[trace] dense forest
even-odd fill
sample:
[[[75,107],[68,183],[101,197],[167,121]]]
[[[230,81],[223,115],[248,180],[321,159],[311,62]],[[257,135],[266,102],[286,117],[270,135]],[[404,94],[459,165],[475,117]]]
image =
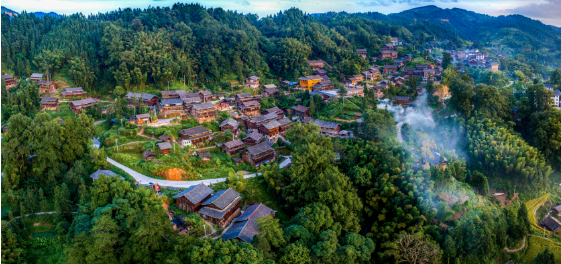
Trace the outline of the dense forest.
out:
[[[341,138],[319,135],[320,127],[296,121],[284,135],[288,143],[274,144],[291,153],[291,168],[280,169],[277,163],[261,165],[255,178],[238,177],[231,167],[226,181],[211,187],[236,189],[247,203],[261,195],[270,198],[263,202],[277,206],[277,216],[258,219],[259,234],[250,243],[206,237],[206,224],[192,222],[205,230],[182,236],[173,227],[166,211],[173,206],[178,189],[157,190],[137,184],[127,173],[107,162],[109,154],[120,151],[116,140],[130,136],[139,141],[140,129],[175,137],[179,133],[170,127],[151,128],[118,122],[135,111],[126,106],[125,92],[162,91],[171,83],[184,81],[190,88],[230,89],[233,82],[242,83],[247,76],[258,75],[264,80],[293,80],[313,72],[305,60],[322,59],[330,65],[334,81],[365,71],[371,64],[356,54],[354,49],[367,48],[370,56],[394,37],[418,47],[399,48],[400,55],[412,53],[429,61],[426,41],[448,39],[457,47],[480,46],[489,52],[498,43],[515,51],[530,45],[536,54],[552,57],[551,64],[558,63],[560,32],[546,31],[541,23],[516,16],[493,18],[458,9],[444,10],[429,7],[387,16],[376,13],[349,14],[345,13],[307,14],[295,8],[265,17],[190,4],[177,4],[166,8],[126,9],[101,14],[39,17],[25,12],[16,17],[2,16],[2,69],[21,81],[8,90],[2,80],[2,122],[7,130],[2,136],[2,263],[351,263],[444,263],[465,264],[506,262],[548,264],[559,260],[561,236],[547,231],[547,247],[536,246],[538,237],[546,236],[546,230],[537,226],[533,202],[545,196],[549,205],[561,205],[561,111],[551,106],[552,91],[546,90],[545,83],[561,88],[561,69],[542,71],[541,57],[522,52],[501,60],[501,72],[462,70],[447,60],[438,86],[431,81],[423,86],[428,96],[418,96],[416,78],[411,78],[402,89],[392,85],[384,91],[388,97],[415,94],[432,123],[428,125],[401,117],[407,113],[375,97],[373,89],[365,87],[364,96],[326,102],[320,95],[299,91],[260,100],[261,110],[277,106],[285,111],[299,104],[309,107],[311,118],[333,121],[334,113],[361,112],[361,122],[346,122],[341,125],[358,136]],[[63,118],[56,118],[56,112],[41,111],[38,85],[23,80],[36,71],[66,77],[91,94],[109,96],[115,116],[103,118],[101,107]],[[201,124],[187,116],[178,124],[182,129],[203,125],[220,134],[214,121]],[[90,175],[98,169],[111,169],[123,178],[101,176],[93,182]],[[194,166],[202,162],[185,148],[182,161]],[[431,21],[412,23],[411,18],[420,20],[450,16],[450,24]],[[442,102],[435,92],[449,91],[451,97]],[[442,154],[436,165],[424,162],[435,157],[435,151]],[[154,141],[141,141],[144,149],[153,149]],[[91,144],[94,137],[107,147],[97,148]],[[519,28],[515,38],[506,33],[513,27]],[[473,19],[477,25],[461,24],[464,19]],[[233,116],[221,111],[220,121]],[[523,245],[527,245],[522,251],[506,251]],[[506,201],[498,200],[496,193],[504,193]],[[231,165],[224,159],[212,163]],[[50,233],[48,237],[36,237],[37,233]],[[48,216],[33,213],[52,211]],[[546,38],[536,45],[536,38]]]

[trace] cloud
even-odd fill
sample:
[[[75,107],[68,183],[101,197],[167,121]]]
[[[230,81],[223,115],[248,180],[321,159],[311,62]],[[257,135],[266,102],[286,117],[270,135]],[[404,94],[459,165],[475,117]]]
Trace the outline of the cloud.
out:
[[[241,5],[248,6],[251,4],[246,0],[241,0],[234,3]]]
[[[383,6],[385,7],[390,6],[396,4],[405,4],[413,6],[423,5],[422,4],[434,2],[436,0],[374,0],[372,1],[366,1],[368,2],[362,1],[357,3],[358,5],[365,6]],[[451,0],[454,1],[458,1],[456,0]]]
[[[561,0],[545,0],[545,3],[538,4],[534,3],[528,4],[511,9],[506,9],[506,11],[515,13],[530,17],[537,18],[553,18],[557,19],[560,15],[559,11],[561,10]]]

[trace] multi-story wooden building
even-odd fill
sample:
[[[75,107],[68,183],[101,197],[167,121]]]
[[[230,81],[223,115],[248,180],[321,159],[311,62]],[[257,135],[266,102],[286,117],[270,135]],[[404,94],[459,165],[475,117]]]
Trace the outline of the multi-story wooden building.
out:
[[[141,125],[146,123],[150,123],[150,114],[139,114],[135,116],[134,121],[137,125]]]
[[[42,80],[38,82],[38,85],[41,93],[52,92],[54,92],[56,89],[56,83],[52,82],[54,81],[48,81]]]
[[[185,94],[187,95],[182,95],[181,99],[183,100],[184,110],[191,112],[193,105],[198,104],[200,104],[202,101],[199,95],[197,94]]]
[[[226,227],[231,220],[241,214],[239,207],[239,203],[241,199],[241,197],[239,193],[230,187],[229,189],[221,190],[217,192],[205,201],[202,204],[202,208],[198,212],[204,219],[213,223],[222,228]]]
[[[384,44],[381,49],[382,51],[386,51],[393,50],[394,46],[395,45],[389,44]]]
[[[284,134],[284,132],[285,132],[291,127],[292,123],[289,119],[285,117],[277,121],[280,124],[279,131],[280,134]]]
[[[183,146],[200,145],[204,144],[205,141],[209,141],[212,140],[213,133],[209,130],[202,126],[199,126],[191,128],[188,129],[184,129],[179,132],[181,137],[181,143]]]
[[[383,50],[378,53],[378,58],[381,60],[388,58],[392,59],[396,59],[398,55],[398,52],[393,50]]]
[[[70,102],[69,105],[70,109],[77,114],[80,114],[82,111],[82,109],[88,109],[97,105],[97,100],[93,98],[87,98],[85,99],[79,100]]]
[[[320,127],[320,132],[318,133],[322,135],[335,136],[339,136],[339,132],[341,131],[341,126],[339,123],[320,120],[318,120],[310,118],[307,118],[302,121],[305,123],[309,123],[314,124]]]
[[[318,69],[314,70],[314,74],[316,75],[323,76],[327,76],[327,71],[323,69],[319,68],[321,69]]]
[[[202,102],[205,103],[211,101],[212,97],[212,93],[210,91],[204,90],[206,91],[200,91],[198,94]]]
[[[42,80],[43,74],[41,73],[33,73],[29,78],[28,80],[30,81],[34,81],[38,83],[39,82]]]
[[[243,150],[245,146],[243,142],[240,140],[233,140],[223,144],[222,148],[223,152],[224,152],[230,156],[233,156],[239,153]]]
[[[213,192],[212,189],[207,186],[203,183],[198,184],[200,185],[194,185],[189,187],[172,198],[176,198],[176,206],[182,210],[188,212],[196,213],[202,206],[202,203],[209,198],[210,198]]]
[[[352,96],[363,97],[364,95],[364,91],[363,87],[359,86],[355,87],[357,88],[347,88],[347,95],[345,96]]]
[[[59,105],[59,103],[58,98],[54,97],[42,97],[41,100],[41,109],[44,110],[56,110],[56,109]]]
[[[263,135],[259,133],[255,132],[254,133],[250,133],[247,137],[243,139],[244,144],[249,146],[253,146],[258,144],[262,142],[263,138]]]
[[[161,92],[162,96],[162,99],[177,99],[181,98],[182,95],[186,95],[187,94],[186,91],[182,90],[173,90],[169,91],[163,91]]]
[[[246,79],[246,86],[250,88],[256,89],[259,88],[259,77],[255,76],[252,76]]]
[[[253,97],[250,93],[243,93],[239,94],[236,94],[235,97],[236,104],[239,108],[241,104],[241,103],[254,100]]]
[[[257,130],[259,126],[260,126],[273,120],[275,120],[279,119],[278,115],[275,113],[269,113],[267,114],[254,117],[247,122],[247,128],[250,130]]]
[[[170,142],[161,142],[163,143],[158,143],[158,146],[162,155],[167,155],[171,152],[172,146]]]
[[[83,87],[77,87],[73,88],[65,88],[65,89],[61,94],[63,98],[83,97],[86,96],[87,93],[81,88]]]
[[[279,95],[279,90],[275,88],[265,88],[263,92],[261,94],[262,97],[266,98],[271,96],[276,97]],[[274,83],[273,85],[270,86],[274,86]],[[266,84],[265,86],[267,86]]]
[[[204,103],[200,104],[196,104],[192,106],[191,113],[192,117],[196,119],[197,121],[201,123],[206,122],[210,122],[215,120],[217,115],[217,110],[212,103]]]
[[[233,220],[232,225],[228,229],[222,236],[221,239],[226,240],[232,240],[240,242],[246,242],[251,244],[255,236],[259,234],[259,225],[257,222],[258,219],[264,218],[270,216],[275,217],[275,211],[261,203],[259,204],[254,204],[247,208],[243,213],[243,214]]]
[[[136,93],[130,92],[126,94],[125,98],[128,102],[129,107],[130,106],[140,106],[141,101],[145,106],[156,106],[159,100],[159,99],[156,95],[143,93]]]
[[[405,107],[406,107],[410,100],[410,98],[406,96],[395,96],[395,103],[399,105],[401,105]]]
[[[6,74],[2,76],[2,77],[5,82],[6,88],[9,89],[11,87],[15,86],[15,81],[12,77],[11,75]]]
[[[489,62],[488,65],[487,69],[493,72],[495,72],[499,71],[499,63],[497,62]]]
[[[385,65],[383,71],[384,74],[392,74],[398,71],[398,66],[396,65]]]
[[[317,83],[312,87],[313,91],[321,91],[330,90],[334,89],[334,84],[329,80],[325,80],[327,81],[321,81]]]
[[[301,105],[298,105],[293,108],[296,116],[303,119],[303,118],[311,116],[309,114],[309,108]]]
[[[306,62],[308,63],[308,64],[313,67],[314,70],[319,68],[323,68],[325,63],[323,60],[310,60]]]
[[[356,53],[364,59],[366,59],[367,53],[367,49],[358,49],[357,48]]]
[[[281,124],[278,121],[274,120],[260,126],[258,130],[263,135],[265,139],[270,141],[272,142],[276,142],[278,138]]]
[[[240,104],[240,109],[243,114],[250,117],[256,116],[260,114],[260,103],[256,101],[247,101]]]
[[[231,118],[227,118],[229,119],[223,121],[220,125],[220,130],[223,132],[228,131],[228,130],[234,134],[235,135],[238,131],[239,122]]]
[[[275,113],[278,117],[279,118],[283,118],[285,117],[284,112],[283,110],[277,107],[273,107],[273,108],[266,109],[263,114],[266,115],[271,113]]]
[[[183,101],[182,99],[163,99],[161,100],[160,111],[167,112],[173,112],[180,111],[184,110]]]
[[[270,146],[271,142],[265,141],[258,144],[247,149],[242,155],[244,160],[248,162],[254,166],[258,168],[260,165],[274,162],[276,159],[276,154],[275,150]]]
[[[307,90],[311,91],[313,86],[319,82],[323,80],[323,77],[318,75],[311,75],[313,76],[308,76],[299,78],[300,82],[300,86],[303,90]]]

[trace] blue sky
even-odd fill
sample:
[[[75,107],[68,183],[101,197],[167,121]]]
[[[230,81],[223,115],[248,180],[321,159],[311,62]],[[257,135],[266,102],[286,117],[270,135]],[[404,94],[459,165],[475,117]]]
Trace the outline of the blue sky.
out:
[[[510,0],[343,0],[339,1],[325,0],[233,0],[229,1],[219,0],[207,0],[203,1],[195,1],[207,7],[220,7],[230,10],[236,10],[242,13],[254,13],[262,17],[293,7],[297,7],[308,13],[318,13],[330,11],[365,12],[374,11],[386,14],[399,12],[408,9],[425,5],[434,5],[444,8],[451,8],[455,7],[495,16],[513,14],[519,14],[540,20],[546,24],[561,26],[561,0],[538,0],[532,1]],[[18,12],[25,10],[32,12],[39,11],[47,12],[51,11],[62,14],[69,14],[80,12],[87,14],[114,10],[120,7],[144,8],[150,6],[170,6],[180,1],[158,0],[120,0],[116,1],[102,0],[2,0],[2,5]]]

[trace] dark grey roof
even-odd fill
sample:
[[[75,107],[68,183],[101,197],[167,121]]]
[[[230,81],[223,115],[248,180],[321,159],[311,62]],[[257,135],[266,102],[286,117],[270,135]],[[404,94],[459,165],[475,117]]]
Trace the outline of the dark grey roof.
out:
[[[389,68],[387,69],[391,68],[396,69],[398,68],[398,65],[386,65],[385,64],[384,69]]]
[[[257,80],[260,78],[256,76],[252,76],[247,79],[252,79]]]
[[[97,180],[98,179],[100,175],[105,175],[107,177],[118,176],[117,174],[113,172],[108,170],[104,170],[98,169],[97,171],[90,175],[91,178],[95,180]],[[119,176],[121,179],[125,179],[123,177]]]
[[[257,116],[257,117],[251,119],[251,121],[255,123],[259,123],[265,121],[265,120],[274,119],[278,118],[278,115],[274,113],[269,113],[269,114]]]
[[[228,148],[232,148],[240,146],[240,145],[242,146],[245,144],[240,140],[231,140],[233,141],[226,142],[224,145]]]
[[[193,109],[198,110],[210,108],[214,108],[214,104],[213,104],[209,102],[210,103],[205,103],[193,105]]]
[[[168,140],[172,138],[164,134],[163,134],[157,138],[159,138],[159,139],[163,141],[164,140]]]
[[[432,151],[433,159],[429,158],[431,157],[429,156],[426,157],[429,163],[435,166],[440,164],[440,160],[441,154],[438,152]],[[446,158],[443,159],[446,160]]]
[[[202,204],[204,205],[208,205],[212,204],[219,208],[223,209],[228,205],[233,202],[236,198],[240,196],[238,192],[231,188],[221,190],[217,192]]]
[[[144,100],[149,100],[155,97],[157,97],[156,96],[152,94],[138,93],[134,93],[130,92],[124,97],[129,98],[140,98]]]
[[[229,211],[234,205],[238,204],[242,197],[238,195],[238,196],[234,198],[230,204],[229,204],[224,208],[220,210],[206,206],[204,206],[200,209],[198,213],[200,214],[209,216],[217,219],[221,219],[224,217],[225,213]]]
[[[158,145],[161,150],[170,149],[172,148],[172,146],[170,142],[165,142],[161,143],[158,143]]]
[[[255,133],[257,132],[249,134],[246,138],[250,138],[258,142],[259,141],[263,138],[263,135],[259,133]]]
[[[557,210],[555,211],[561,212],[561,205],[558,205],[554,207],[551,209]]]
[[[551,216],[549,216],[543,220],[542,223],[551,230],[554,231],[561,227],[561,221]]]
[[[174,198],[184,197],[191,202],[191,203],[196,204],[200,202],[204,199],[210,194],[214,191],[203,183],[201,183],[198,185],[191,186],[173,197]]]
[[[161,102],[162,105],[177,104],[183,104],[183,100],[181,99],[162,99]]]
[[[269,130],[274,128],[276,127],[280,127],[281,125],[280,123],[275,120],[271,121],[263,125],[265,128],[269,129]]]
[[[43,74],[41,73],[34,73],[29,77],[32,78],[42,78]]]
[[[184,129],[180,131],[180,134],[189,135],[189,136],[194,135],[200,134],[203,133],[208,132],[209,130],[202,126],[199,126],[191,128],[187,129]]]
[[[259,105],[259,102],[258,102],[254,100],[250,101],[248,101],[240,103],[244,106],[242,107],[254,105]]]
[[[290,120],[291,119],[289,119],[285,117],[285,118],[278,120],[278,122],[281,126],[284,125],[292,123]]]
[[[86,105],[87,104],[94,103],[97,101],[93,98],[87,98],[85,99],[69,102],[76,106]]]
[[[255,155],[262,153],[271,149],[272,149],[270,145],[267,142],[263,142],[259,144],[251,147],[246,150],[250,153],[250,154]]]
[[[147,150],[143,153],[143,157],[146,158],[150,156],[154,156],[157,154],[155,154],[149,150]]]
[[[396,100],[409,100],[410,98],[406,96],[395,96]]]
[[[235,127],[233,128],[237,128],[238,126],[238,122],[235,120],[231,118],[227,118],[229,119],[223,121],[220,125],[220,127],[224,126],[225,125],[229,125]]]
[[[59,98],[51,97],[42,97],[41,100],[43,102],[57,101],[58,99]]]
[[[294,107],[294,109],[295,111],[304,112],[308,110],[310,108],[300,105],[298,105]]]
[[[256,222],[259,218],[263,218],[271,214],[273,211],[272,209],[260,203],[252,205],[245,210],[243,214],[234,220],[231,227],[228,230],[221,238],[225,240],[229,239],[238,238],[246,242],[251,243],[255,235],[259,233],[259,228]]]
[[[265,92],[270,94],[277,93],[280,91],[277,89],[272,88],[268,88],[263,90],[265,91],[263,92]]]
[[[235,95],[239,98],[253,97],[252,96],[250,93],[243,93]]]
[[[65,88],[65,91],[68,92],[81,92],[79,91],[83,92],[83,88],[81,87],[75,87],[73,88]]]
[[[184,103],[195,103],[200,102],[202,101],[200,97],[196,94],[190,94],[188,95],[180,95],[182,96],[181,99],[182,99]]]
[[[552,90],[554,87],[554,85],[552,84],[544,84],[545,88],[550,89],[548,90]]]
[[[267,84],[265,85],[264,86],[266,92],[267,90],[268,89],[273,89],[277,87],[275,84]]]
[[[50,85],[54,83],[55,82],[51,81],[41,80],[43,81],[39,81],[38,84],[41,85]]]
[[[2,78],[7,79],[12,78],[12,76],[8,74],[6,74],[2,76]]]
[[[319,128],[324,128],[333,129],[337,128],[339,125],[339,123],[326,121],[322,120],[320,120],[312,119],[312,122],[317,125],[321,127]]]
[[[206,90],[199,93],[200,94],[204,96],[210,95],[213,94],[209,91]]]
[[[146,118],[150,118],[150,114],[139,114],[135,116],[137,117],[135,118],[139,119]]]
[[[275,107],[264,110],[268,112],[266,113],[272,113],[280,111],[282,112],[283,111],[279,108],[275,106]]]

